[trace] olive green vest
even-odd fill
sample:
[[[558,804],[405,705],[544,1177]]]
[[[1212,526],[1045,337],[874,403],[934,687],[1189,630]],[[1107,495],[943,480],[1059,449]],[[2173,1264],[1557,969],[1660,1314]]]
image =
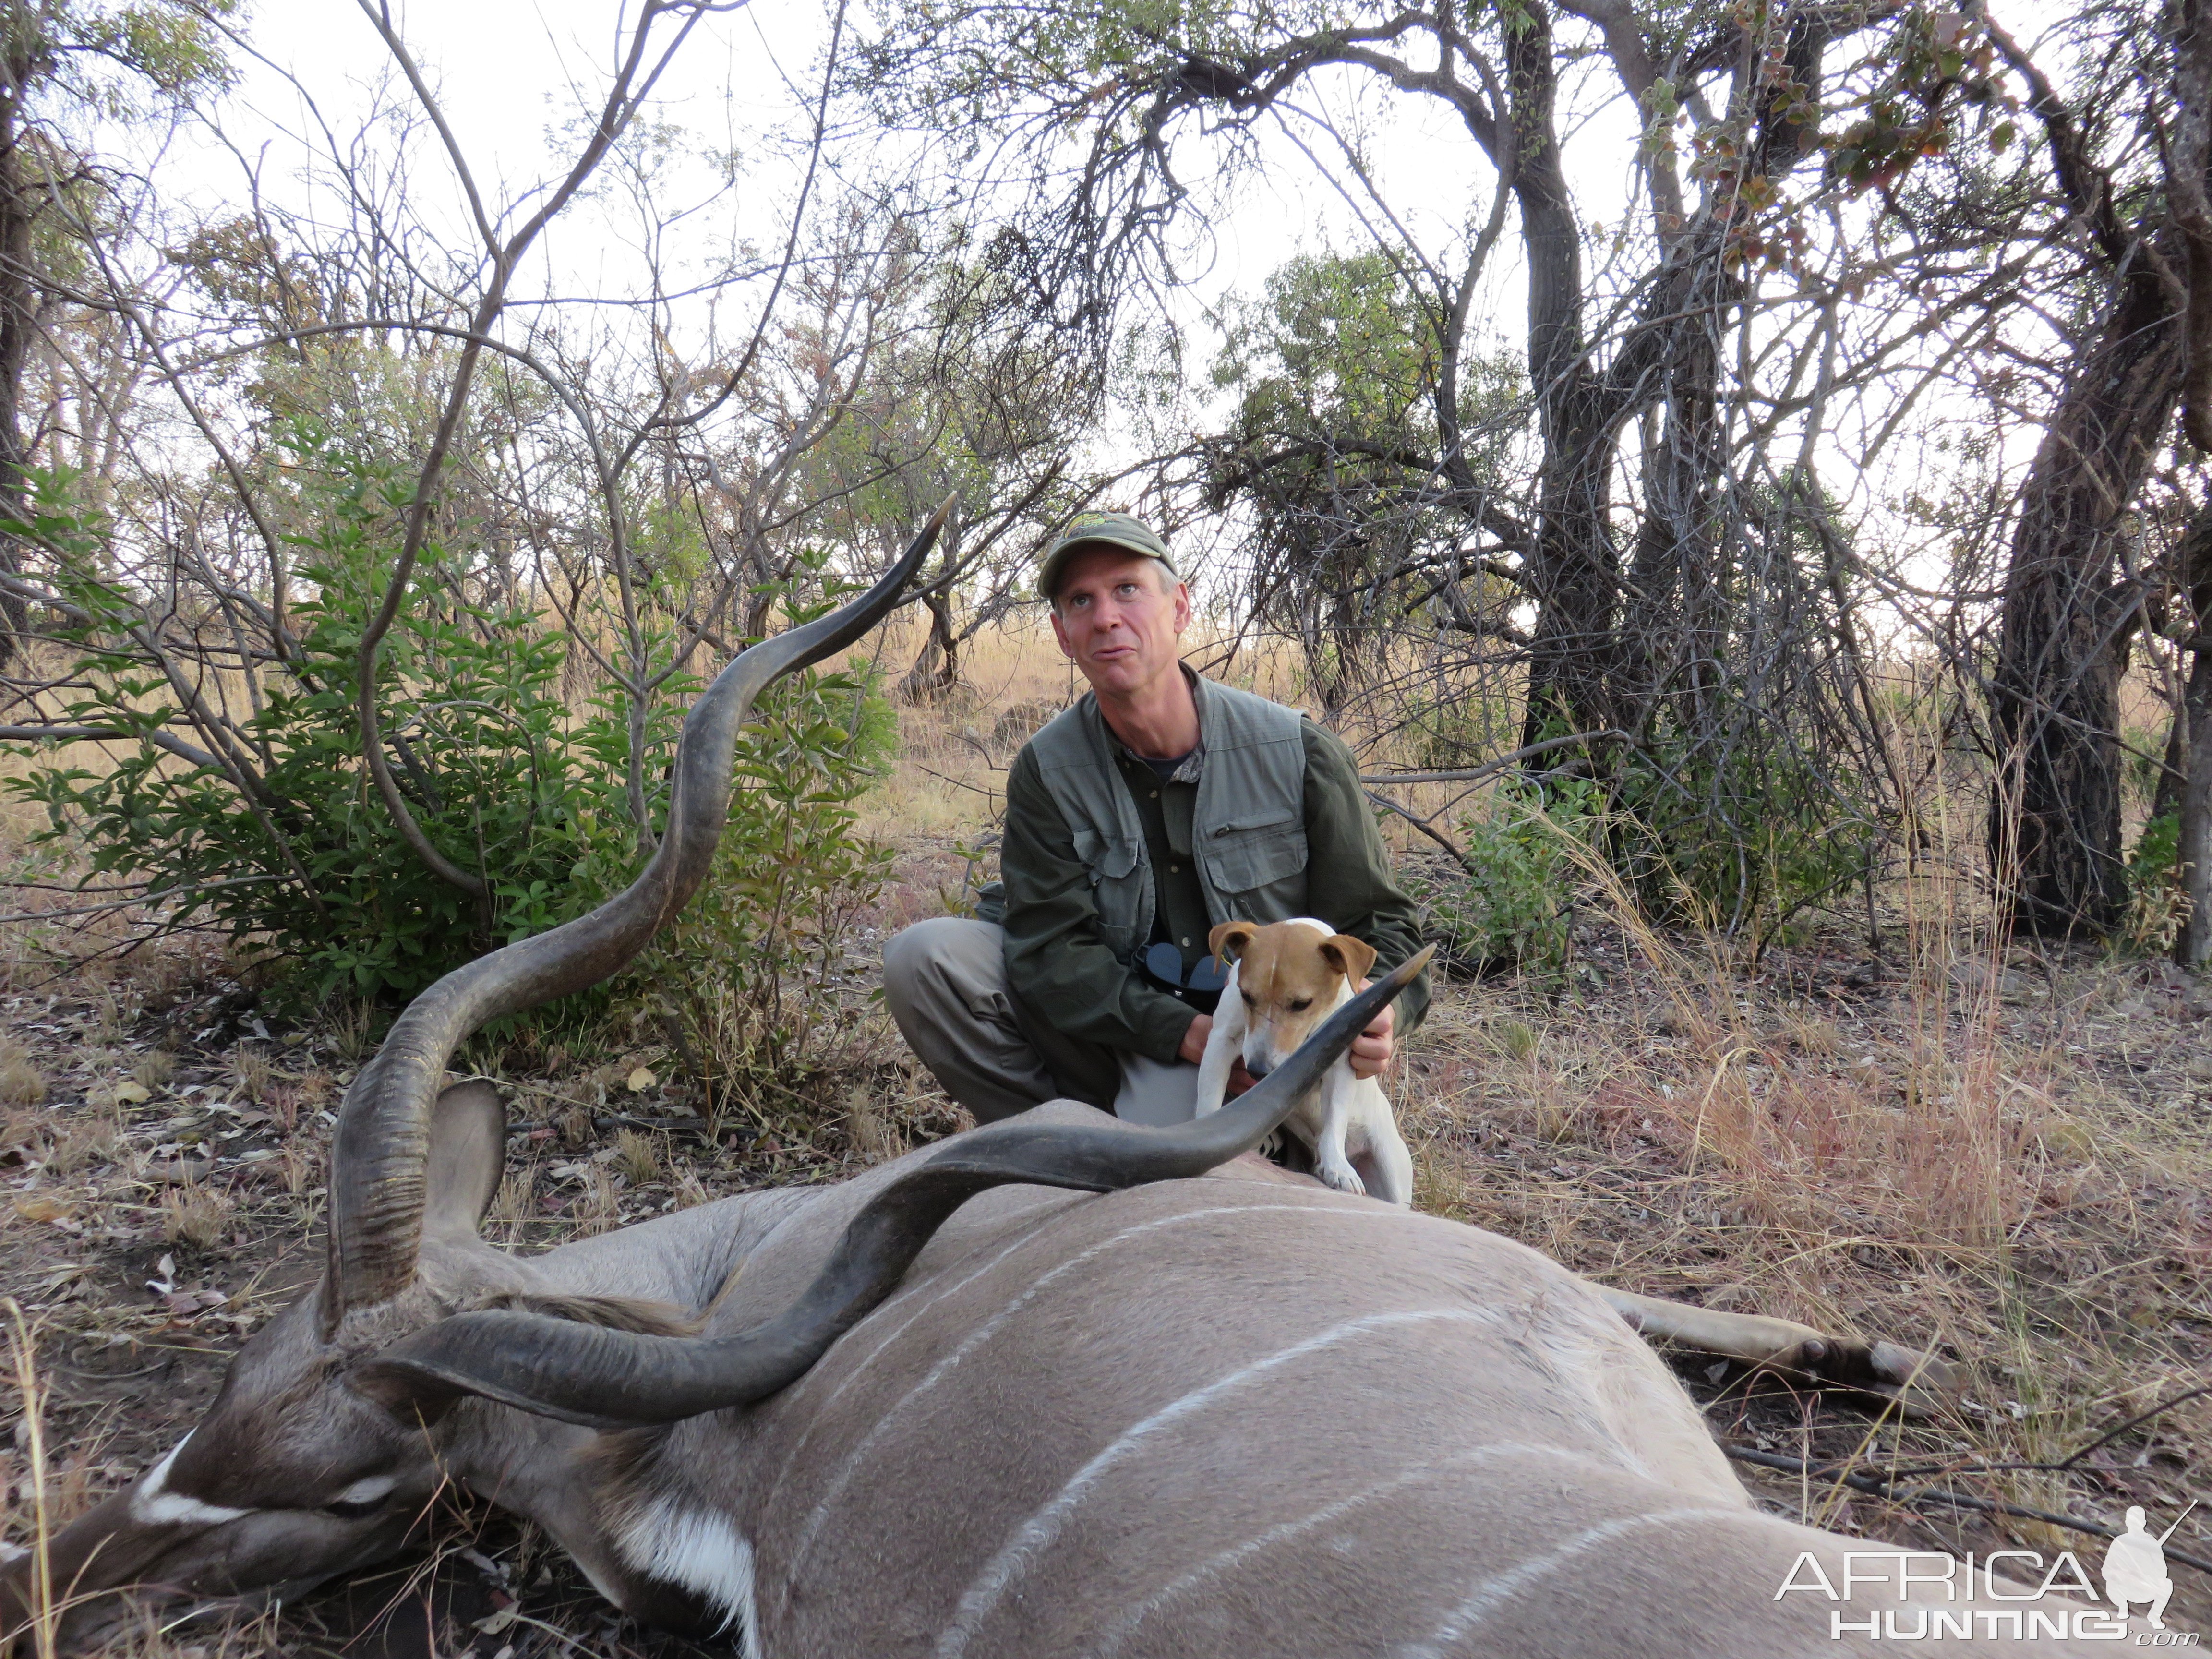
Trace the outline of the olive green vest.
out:
[[[1205,755],[1193,816],[1194,853],[1211,923],[1242,919],[1266,925],[1305,915],[1307,847],[1304,795],[1305,744],[1301,713],[1201,677],[1192,677]],[[1156,890],[1141,821],[1112,756],[1111,738],[1092,694],[1088,693],[1036,734],[1029,744],[1090,878],[1103,939],[1119,959],[1130,963],[1152,937]]]

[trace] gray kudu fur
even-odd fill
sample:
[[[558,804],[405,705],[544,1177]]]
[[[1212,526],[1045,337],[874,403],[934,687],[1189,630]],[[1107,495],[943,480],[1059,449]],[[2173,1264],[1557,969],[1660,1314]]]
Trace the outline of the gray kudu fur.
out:
[[[401,1548],[449,1480],[538,1522],[616,1604],[646,1621],[724,1636],[745,1656],[1176,1656],[1833,1654],[1827,1600],[1774,1592],[1806,1553],[1839,1583],[1850,1541],[1755,1511],[1680,1387],[1630,1329],[1862,1386],[1908,1386],[1929,1362],[1774,1320],[1714,1314],[1602,1291],[1497,1235],[1333,1192],[1248,1156],[1427,957],[1384,976],[1239,1102],[1189,1126],[1146,1129],[1065,1101],[951,1138],[836,1186],[747,1193],[525,1259],[483,1244],[476,1227],[501,1176],[504,1115],[488,1084],[445,1085],[448,1057],[483,1023],[583,988],[619,970],[698,887],[726,815],[737,728],[771,680],[848,645],[886,613],[944,523],[942,509],[880,583],[842,611],[742,653],[704,693],[685,724],[665,841],[636,884],[588,916],[463,967],[415,1000],[349,1091],[335,1138],[326,1276],[245,1345],[200,1425],[150,1472],[0,1571],[0,1642],[30,1632],[64,1650],[235,1600],[281,1601]],[[2018,1652],[1993,1636],[1955,1648]]]

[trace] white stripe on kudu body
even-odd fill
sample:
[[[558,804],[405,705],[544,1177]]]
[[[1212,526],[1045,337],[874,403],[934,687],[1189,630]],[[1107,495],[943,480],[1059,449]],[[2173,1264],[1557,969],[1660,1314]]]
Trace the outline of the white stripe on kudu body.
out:
[[[1685,1507],[1610,1520],[1589,1528],[1541,1555],[1531,1558],[1484,1582],[1465,1598],[1421,1644],[1404,1650],[1404,1659],[1439,1659],[1501,1605],[1569,1562],[1626,1534],[1640,1529],[1692,1521],[1744,1520],[1764,1522],[1765,1516],[1708,1507]]]
[[[782,1659],[1334,1659],[1354,1652],[1404,1656],[1630,1650],[1657,1659],[1778,1659],[1827,1650],[1827,1605],[1771,1597],[1799,1551],[1845,1543],[1754,1511],[1681,1389],[1595,1291],[1515,1243],[1475,1230],[1333,1194],[1200,1181],[1052,1205],[1049,1218],[1008,1243],[1009,1206],[952,1223],[933,1271],[856,1329],[854,1359],[834,1351],[790,1417],[763,1408],[756,1454],[787,1475],[777,1504],[743,1510],[758,1555],[763,1650]],[[1953,1659],[2027,1659],[2063,1644],[1955,1644]]]
[[[959,1659],[981,1626],[1017,1579],[1031,1571],[1058,1537],[1067,1519],[1109,1470],[1165,1430],[1220,1402],[1231,1393],[1281,1367],[1354,1339],[1397,1327],[1444,1322],[1494,1329],[1500,1316],[1486,1310],[1470,1309],[1394,1311],[1345,1322],[1237,1370],[1184,1395],[1133,1426],[1079,1470],[1050,1502],[1027,1519],[975,1578],[962,1597],[953,1620],[937,1642],[938,1659]]]
[[[815,1406],[817,1415],[828,1413],[911,1328],[931,1314],[938,1305],[994,1270],[1006,1259],[1033,1241],[1035,1229],[1025,1231],[977,1268],[925,1298],[915,1298],[916,1305],[864,1356],[838,1368],[818,1366],[792,1387],[794,1399],[819,1376],[837,1375],[836,1385]],[[764,1507],[773,1510],[793,1469],[799,1466],[813,1437],[811,1427],[798,1437],[768,1489]]]
[[[1168,1228],[1213,1218],[1293,1212],[1309,1217],[1324,1216],[1365,1221],[1407,1219],[1407,1212],[1393,1209],[1263,1203],[1224,1205],[1178,1212],[1128,1226],[1073,1255],[1033,1281],[1005,1306],[972,1330],[896,1401],[879,1413],[863,1437],[850,1449],[811,1508],[785,1564],[778,1612],[787,1608],[793,1588],[803,1574],[805,1563],[830,1511],[879,1443],[899,1430],[901,1415],[921,1396],[947,1379],[1021,1311],[1036,1303],[1062,1279],[1120,1248]],[[871,1365],[893,1346],[889,1340],[872,1350],[860,1366]],[[992,1260],[994,1267],[1033,1237],[1027,1237]],[[955,1289],[964,1289],[981,1276],[979,1273],[963,1279]],[[848,1378],[830,1398],[833,1401],[854,1379]],[[912,1318],[900,1326],[901,1335],[915,1324]],[[930,1309],[946,1298],[932,1298]]]
[[[1428,1462],[1291,1520],[1270,1528],[1232,1548],[1220,1552],[1147,1597],[1113,1622],[1097,1647],[1089,1650],[1086,1659],[1113,1659],[1144,1620],[1179,1598],[1214,1582],[1246,1562],[1419,1484],[1487,1462],[1516,1456],[1553,1458],[1578,1463],[1589,1461],[1581,1455],[1547,1446],[1509,1443],[1473,1447],[1439,1462]]]

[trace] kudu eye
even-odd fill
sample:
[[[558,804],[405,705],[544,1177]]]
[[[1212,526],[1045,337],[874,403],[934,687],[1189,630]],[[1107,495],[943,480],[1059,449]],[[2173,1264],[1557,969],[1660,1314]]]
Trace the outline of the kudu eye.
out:
[[[322,1513],[340,1520],[351,1520],[366,1518],[381,1510],[397,1486],[396,1478],[390,1476],[373,1476],[356,1481],[320,1508]]]

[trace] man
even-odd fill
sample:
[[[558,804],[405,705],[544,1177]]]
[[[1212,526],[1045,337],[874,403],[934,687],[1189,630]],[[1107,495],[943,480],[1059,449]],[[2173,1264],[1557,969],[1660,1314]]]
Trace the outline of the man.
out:
[[[1106,513],[1083,518],[1047,549],[1038,578],[1057,641],[1090,684],[1091,692],[1041,730],[1017,757],[1009,779],[1001,858],[1004,920],[937,919],[902,930],[884,951],[885,997],[906,1041],[951,1095],[985,1122],[1058,1097],[1081,1099],[1149,1124],[1188,1121],[1221,977],[1206,945],[1212,925],[1236,918],[1265,924],[1310,915],[1375,946],[1382,972],[1419,948],[1413,906],[1395,884],[1351,755],[1340,740],[1293,710],[1200,678],[1181,663],[1179,641],[1192,617],[1188,592],[1158,535],[1131,516]],[[1402,1028],[1387,1008],[1350,1051],[1355,1073],[1373,1077],[1427,1006],[1425,975],[1401,994]]]

